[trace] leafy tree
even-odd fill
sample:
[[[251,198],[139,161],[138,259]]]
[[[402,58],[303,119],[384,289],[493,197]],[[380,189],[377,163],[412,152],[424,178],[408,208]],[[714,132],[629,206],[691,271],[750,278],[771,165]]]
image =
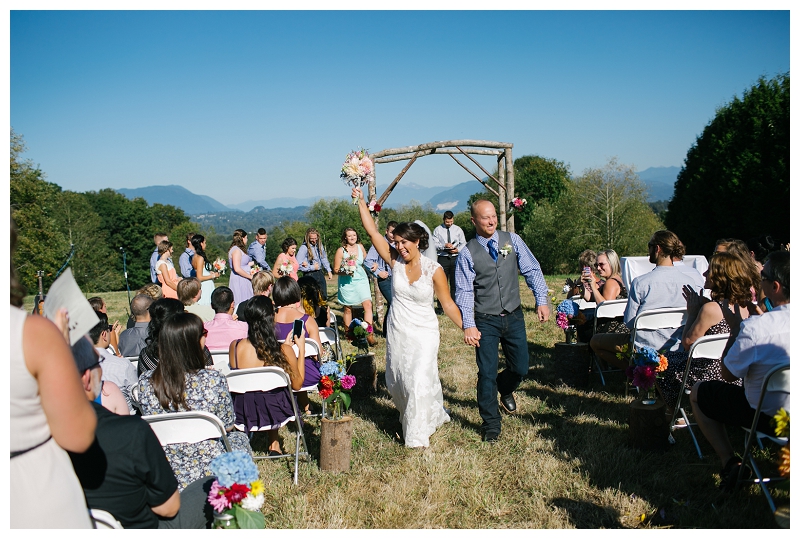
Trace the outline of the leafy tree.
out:
[[[685,243],[689,252],[711,253],[717,238],[736,237],[745,239],[766,233],[782,239],[789,237],[790,203],[789,192],[790,80],[787,72],[769,80],[762,78],[739,98],[718,109],[714,118],[705,128],[689,151],[675,185],[675,193],[669,204],[666,223]]]
[[[314,203],[306,212],[308,224],[319,231],[322,242],[329,254],[329,258],[333,256],[333,252],[340,243],[342,231],[348,227],[354,228],[358,233],[365,246],[369,246],[369,239],[361,223],[357,207],[348,199],[339,199],[328,200],[321,199]],[[380,216],[383,220],[383,211]]]
[[[152,226],[155,233],[161,231],[168,233],[180,225],[189,223],[189,218],[182,209],[172,205],[166,205],[155,203],[149,208],[152,219]],[[170,235],[170,240],[177,245],[185,243],[185,238],[176,244]]]

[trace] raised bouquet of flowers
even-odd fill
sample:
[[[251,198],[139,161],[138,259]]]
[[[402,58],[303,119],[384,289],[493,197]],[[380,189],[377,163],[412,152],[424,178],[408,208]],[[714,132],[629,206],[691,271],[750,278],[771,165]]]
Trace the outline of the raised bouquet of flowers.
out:
[[[518,211],[522,210],[526,205],[527,204],[527,200],[523,198],[518,197],[514,197],[511,201],[512,209]]]
[[[351,151],[346,157],[341,169],[340,177],[344,183],[353,187],[361,188],[369,183],[374,181],[374,165],[366,149],[359,148],[359,150]],[[357,204],[358,200],[354,198],[352,203]]]
[[[626,373],[627,377],[632,380],[632,384],[636,387],[648,393],[647,400],[646,404],[651,404],[655,403],[655,397],[652,390],[653,390],[658,375],[668,368],[668,360],[665,356],[651,347],[646,346],[634,351],[632,358],[632,364],[627,368]],[[622,358],[627,350],[623,350]]]
[[[350,276],[354,276],[356,270],[357,264],[357,256],[345,252],[342,261],[339,273],[345,275]]]
[[[224,273],[226,269],[226,262],[225,260],[221,258],[217,258],[212,264],[214,269],[221,274],[225,274]]]
[[[354,318],[346,332],[346,339],[360,350],[368,350],[368,335],[373,334],[373,326],[368,323],[357,318]]]
[[[321,365],[320,370],[321,377],[318,387],[320,396],[326,405],[326,410],[329,405],[331,410],[329,417],[334,420],[340,419],[345,411],[350,407],[351,401],[350,390],[356,385],[356,378],[352,375],[346,374],[345,365],[338,361],[329,361]]]
[[[291,275],[294,270],[293,266],[290,260],[286,260],[280,264],[278,268],[278,273],[282,276],[287,276]]]
[[[247,529],[265,529],[265,517],[260,511],[264,501],[264,485],[258,478],[258,469],[250,455],[243,451],[225,452],[214,458],[209,466],[216,477],[209,491],[208,501],[214,510],[214,526],[218,528]]]

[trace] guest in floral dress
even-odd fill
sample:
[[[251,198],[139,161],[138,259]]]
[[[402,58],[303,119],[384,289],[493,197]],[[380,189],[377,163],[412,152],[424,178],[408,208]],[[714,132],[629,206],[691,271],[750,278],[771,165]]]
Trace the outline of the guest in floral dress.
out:
[[[181,313],[169,317],[162,327],[159,338],[159,362],[155,370],[146,372],[140,377],[138,387],[143,414],[151,415],[190,410],[210,412],[218,417],[226,427],[232,450],[242,450],[252,454],[247,437],[244,433],[233,430],[235,416],[232,400],[225,377],[218,371],[206,369],[203,351],[205,338],[203,324],[200,318],[190,313]],[[212,459],[225,451],[222,441],[217,438],[193,444],[171,444],[164,447],[167,458],[179,483],[180,490],[201,477],[213,475],[208,466]]]
[[[754,309],[750,287],[752,280],[747,263],[738,256],[727,252],[719,252],[711,257],[704,288],[711,289],[711,302],[688,287],[684,287],[684,296],[687,301],[687,318],[681,344],[682,350],[665,353],[669,363],[667,369],[657,381],[657,386],[667,406],[667,414],[671,416],[679,393],[688,357],[688,351],[697,339],[703,336],[730,333],[731,329],[724,317],[723,310],[738,311],[741,318],[746,319],[753,313]],[[697,381],[722,380],[721,371],[721,359],[693,359],[686,387],[691,388]]]

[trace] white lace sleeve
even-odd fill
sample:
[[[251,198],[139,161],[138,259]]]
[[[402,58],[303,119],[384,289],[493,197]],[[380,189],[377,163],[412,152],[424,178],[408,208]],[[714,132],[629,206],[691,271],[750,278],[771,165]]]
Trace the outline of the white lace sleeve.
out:
[[[421,256],[420,258],[422,261],[422,274],[432,279],[435,272],[436,272],[437,268],[441,268],[441,265],[437,262],[427,257]]]

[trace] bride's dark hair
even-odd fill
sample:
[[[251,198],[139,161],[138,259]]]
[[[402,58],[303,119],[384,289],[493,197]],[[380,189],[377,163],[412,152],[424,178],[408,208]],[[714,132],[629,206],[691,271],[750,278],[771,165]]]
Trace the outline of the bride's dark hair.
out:
[[[399,224],[393,231],[393,236],[398,236],[406,240],[413,242],[419,241],[419,250],[423,251],[427,249],[429,245],[429,237],[425,229],[416,223],[411,223],[405,222]]]

